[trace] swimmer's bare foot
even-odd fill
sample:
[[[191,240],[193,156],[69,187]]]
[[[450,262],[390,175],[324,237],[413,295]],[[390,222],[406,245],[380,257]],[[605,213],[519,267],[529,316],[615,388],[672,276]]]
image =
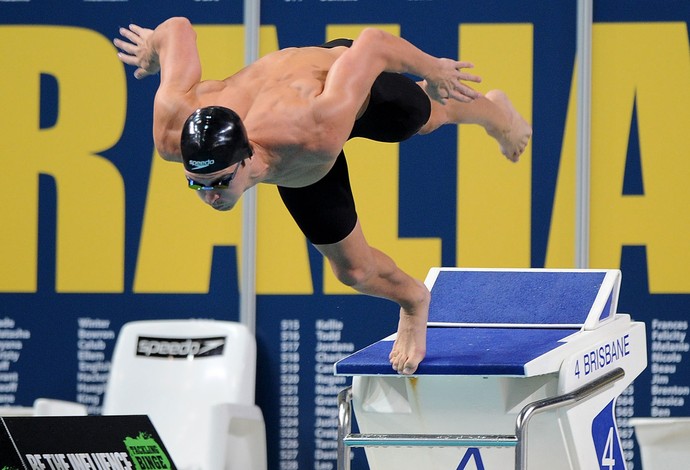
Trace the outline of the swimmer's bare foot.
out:
[[[511,161],[517,162],[520,156],[524,151],[532,135],[532,128],[522,117],[514,107],[505,93],[499,90],[491,90],[485,94],[485,97],[492,102],[507,115],[506,124],[498,127],[486,127],[487,133],[498,141],[502,154]]]
[[[424,286],[424,296],[415,306],[408,309],[401,309],[396,339],[389,357],[393,369],[404,375],[409,375],[413,374],[424,357],[426,353],[426,332],[430,299],[430,294]]]

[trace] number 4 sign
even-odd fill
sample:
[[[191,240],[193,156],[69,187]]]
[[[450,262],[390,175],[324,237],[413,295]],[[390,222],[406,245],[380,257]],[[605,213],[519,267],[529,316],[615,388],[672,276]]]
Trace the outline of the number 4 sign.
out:
[[[626,465],[622,453],[620,443],[614,418],[613,400],[595,417],[592,423],[592,436],[597,455],[600,470],[626,470]]]

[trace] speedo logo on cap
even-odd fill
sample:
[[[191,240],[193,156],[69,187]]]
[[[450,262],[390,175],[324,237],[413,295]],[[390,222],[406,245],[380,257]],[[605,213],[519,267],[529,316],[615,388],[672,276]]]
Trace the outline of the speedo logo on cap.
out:
[[[136,356],[173,358],[174,359],[181,359],[191,357],[198,358],[222,355],[227,337],[189,338],[165,338],[143,337],[139,336],[137,342]]]
[[[189,164],[192,168],[192,170],[198,170],[206,168],[214,164],[216,160],[210,159],[201,161],[197,160],[189,160]]]

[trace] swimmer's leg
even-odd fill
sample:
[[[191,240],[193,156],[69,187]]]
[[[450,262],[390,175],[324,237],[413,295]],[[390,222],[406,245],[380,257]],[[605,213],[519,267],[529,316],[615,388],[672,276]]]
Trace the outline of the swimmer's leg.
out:
[[[402,374],[413,374],[426,352],[426,328],[430,298],[430,293],[423,283],[411,277],[398,268],[392,259],[375,248],[368,246],[358,221],[352,232],[342,241],[332,244],[314,246],[329,260],[332,268],[338,279],[345,284],[364,294],[385,298],[395,302],[401,307],[396,340],[390,355],[390,361],[393,368]]]
[[[430,119],[427,123],[418,133],[426,134],[445,124],[477,124],[483,127],[489,135],[498,142],[503,155],[510,160],[516,162],[524,151],[532,135],[532,128],[518,112],[514,107],[505,93],[499,90],[492,90],[470,103],[465,103],[454,100],[447,100],[445,104],[432,100],[432,110]],[[425,90],[426,82],[417,82]]]

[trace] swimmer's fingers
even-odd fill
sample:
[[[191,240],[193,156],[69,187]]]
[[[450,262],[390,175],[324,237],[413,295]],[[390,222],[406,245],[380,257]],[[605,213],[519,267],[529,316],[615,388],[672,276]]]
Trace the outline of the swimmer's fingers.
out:
[[[124,53],[130,51],[131,49],[125,46],[126,43],[119,45],[117,40],[113,41],[117,47],[121,49],[126,52],[118,52],[117,56],[120,61],[128,65],[137,67],[134,73],[135,78],[139,79],[144,78],[155,73],[144,68],[140,57],[136,55],[136,51],[132,51],[132,53]]]
[[[439,87],[427,85],[426,89],[427,93],[431,99],[445,105],[449,99],[453,99],[464,102],[470,102],[473,100],[468,97],[457,91],[453,91],[453,86],[450,84],[444,84],[444,86]]]
[[[114,39],[113,42],[116,47],[122,51],[118,53],[118,57],[120,57],[122,61],[131,65],[135,65],[131,61],[136,60],[136,54],[137,48],[133,45],[129,43],[123,41],[119,39]],[[130,60],[128,61],[124,59]]]
[[[129,30],[125,28],[120,28],[119,32],[127,41],[117,38],[113,40],[114,45],[122,52],[118,52],[118,58],[126,64],[138,66],[140,50],[140,37]]]
[[[482,96],[481,93],[466,85],[458,81],[459,82],[451,82],[444,85],[444,86],[437,89],[432,89],[426,88],[431,98],[445,105],[450,99],[466,103],[469,103]]]
[[[456,62],[457,77],[457,84],[448,97],[464,102],[471,101],[480,97],[481,94],[463,82],[481,83],[482,80],[480,76],[461,70],[474,68],[474,64],[470,62]]]
[[[145,40],[148,36],[150,34],[154,31],[152,29],[146,28],[141,27],[135,24],[129,24],[129,29],[136,37],[141,38]]]
[[[449,98],[455,99],[455,100],[463,102],[470,102],[482,96],[481,93],[462,83],[458,83],[455,89],[452,89],[449,94]]]
[[[133,30],[123,27],[119,27],[119,34],[133,44],[137,45],[141,44],[142,40],[139,34],[135,33]],[[130,29],[133,25],[130,25]]]
[[[481,83],[482,79],[480,76],[464,72],[459,72],[458,76],[459,80],[468,82]]]
[[[456,62],[456,69],[459,73],[458,78],[464,81],[469,81],[477,83],[481,83],[481,77],[467,72],[462,71],[462,69],[469,69],[474,68],[474,64],[470,62]]]
[[[461,62],[443,58],[439,59],[438,66],[433,73],[425,77],[425,88],[430,98],[445,105],[449,99],[467,103],[479,98],[481,94],[463,82],[481,82],[481,77],[463,71],[464,68],[474,68],[473,64],[469,62]]]
[[[142,79],[151,75],[155,75],[155,73],[143,68],[138,68],[134,73],[134,77],[137,79]]]
[[[134,73],[135,78],[140,79],[155,74],[159,69],[159,65],[156,56],[147,45],[147,40],[154,30],[140,27],[134,24],[130,24],[129,29],[120,27],[119,31],[122,37],[128,41],[117,38],[113,40],[114,45],[119,48],[118,57],[123,63],[137,67]]]

